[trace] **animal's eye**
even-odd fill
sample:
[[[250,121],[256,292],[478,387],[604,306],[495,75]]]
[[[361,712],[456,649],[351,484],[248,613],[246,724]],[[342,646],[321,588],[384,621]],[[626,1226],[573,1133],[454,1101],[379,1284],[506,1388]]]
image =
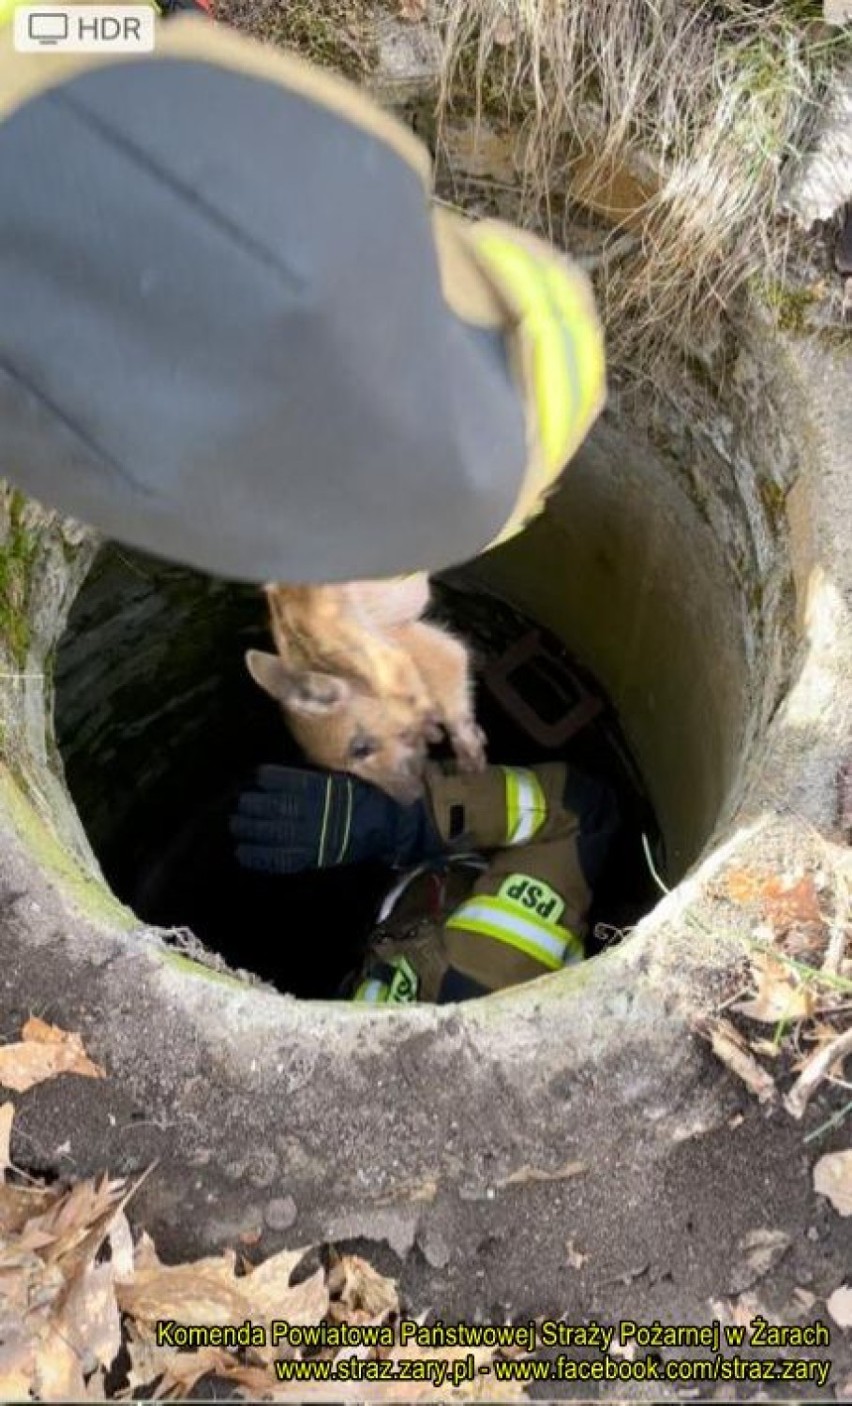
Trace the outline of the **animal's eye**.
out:
[[[348,750],[349,757],[353,760],[362,760],[367,758],[373,754],[377,749],[375,743],[368,739],[354,739],[350,744]]]

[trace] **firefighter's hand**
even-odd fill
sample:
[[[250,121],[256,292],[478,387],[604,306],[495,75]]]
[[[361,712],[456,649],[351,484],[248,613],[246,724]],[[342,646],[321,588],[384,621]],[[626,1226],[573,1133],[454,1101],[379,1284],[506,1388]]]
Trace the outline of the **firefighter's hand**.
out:
[[[371,785],[341,773],[269,765],[259,768],[253,787],[241,793],[229,827],[237,842],[236,857],[243,868],[281,874],[372,861],[403,867],[444,851],[424,803],[404,807]]]

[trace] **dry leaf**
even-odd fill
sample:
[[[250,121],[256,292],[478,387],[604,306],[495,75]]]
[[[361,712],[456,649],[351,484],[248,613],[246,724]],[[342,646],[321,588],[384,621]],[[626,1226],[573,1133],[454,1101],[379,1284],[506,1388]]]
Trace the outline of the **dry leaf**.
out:
[[[10,1236],[22,1230],[28,1220],[40,1214],[50,1206],[62,1193],[47,1189],[0,1184],[0,1236]]]
[[[826,1301],[826,1307],[828,1312],[840,1328],[852,1328],[852,1287],[844,1285],[833,1292]]]
[[[326,1317],[329,1306],[329,1296],[324,1269],[320,1269],[296,1286],[290,1287],[291,1275],[307,1251],[302,1249],[295,1251],[282,1251],[266,1260],[237,1282],[242,1292],[246,1311],[243,1316],[267,1325],[272,1319],[282,1319],[297,1325],[316,1324]],[[281,1355],[281,1349],[268,1342],[265,1348],[257,1348],[259,1355],[270,1360]]]
[[[226,1253],[218,1257],[209,1257],[190,1263],[170,1266],[160,1264],[147,1269],[138,1269],[132,1281],[116,1284],[119,1307],[136,1319],[139,1325],[153,1324],[160,1320],[172,1319],[186,1325],[203,1325],[213,1323],[240,1324],[249,1316],[246,1298],[240,1291],[241,1282],[234,1277],[234,1254]]]
[[[111,1255],[110,1262],[112,1266],[113,1276],[116,1281],[132,1278],[134,1270],[134,1255],[132,1235],[126,1216],[122,1211],[118,1211],[110,1227],[109,1236]]]
[[[428,0],[399,0],[398,11],[401,18],[407,22],[414,23],[424,20],[428,13]]]
[[[721,879],[720,887],[727,897],[737,904],[753,904],[760,898],[764,876],[755,870],[734,868],[727,871]]]
[[[757,986],[756,996],[750,1000],[738,1003],[732,1008],[754,1020],[776,1026],[781,1021],[807,1018],[813,1012],[813,994],[810,989],[803,985],[787,965],[770,953],[757,953],[752,959],[752,970]]]
[[[353,1255],[344,1255],[339,1263],[344,1278],[339,1296],[340,1316],[350,1321],[357,1321],[356,1316],[364,1317],[379,1323],[390,1315],[399,1313],[399,1300],[395,1281],[380,1274],[364,1259]]]
[[[66,1032],[32,1016],[22,1027],[22,1041],[0,1047],[0,1085],[18,1092],[23,1092],[39,1083],[63,1073],[72,1073],[88,1077],[105,1078],[105,1071],[87,1056],[80,1034]]]
[[[78,1183],[45,1212],[28,1223],[23,1232],[21,1243],[34,1247],[34,1235],[41,1243],[39,1247],[49,1248],[44,1257],[49,1262],[61,1262],[66,1278],[80,1270],[89,1258],[98,1252],[120,1209],[119,1203],[128,1196],[127,1183],[122,1180],[111,1181],[103,1177],[97,1180]]]
[[[763,898],[765,911],[770,922],[780,929],[794,924],[821,925],[823,921],[819,898],[813,876],[806,874],[795,880],[785,880],[774,877],[766,882]]]
[[[30,1391],[35,1371],[35,1348],[30,1338],[22,1336],[7,1337],[4,1330],[4,1342],[0,1349],[0,1401],[30,1401]]]
[[[733,902],[743,905],[759,905],[766,919],[776,930],[785,930],[794,924],[822,924],[823,920],[817,891],[813,876],[809,873],[799,877],[784,876],[753,869],[731,869],[723,878],[721,888]]]
[[[131,1272],[128,1278],[132,1278],[134,1272],[138,1273],[162,1267],[162,1263],[159,1259],[154,1243],[147,1231],[142,1230],[137,1241],[131,1265]],[[116,1281],[122,1279],[123,1275],[116,1273]]]
[[[130,1361],[127,1392],[135,1392],[158,1383],[155,1395],[158,1399],[167,1393],[180,1398],[188,1397],[199,1380],[210,1373],[225,1377],[234,1360],[226,1350],[213,1347],[198,1348],[190,1352],[182,1352],[169,1347],[160,1347],[146,1338],[139,1338],[130,1328],[126,1344]],[[264,1371],[267,1392],[270,1386],[270,1379]]]
[[[46,1401],[76,1401],[85,1397],[85,1385],[80,1361],[77,1354],[65,1338],[48,1323],[46,1333],[38,1343],[32,1389],[37,1398]]]
[[[839,1214],[844,1217],[852,1215],[852,1149],[828,1154],[821,1157],[814,1167],[813,1180],[814,1188],[818,1193],[826,1196]]]
[[[95,1266],[90,1262],[73,1280],[54,1321],[56,1329],[75,1350],[87,1375],[99,1365],[109,1368],[117,1356],[121,1342],[120,1321],[115,1292],[113,1264],[110,1260]]]

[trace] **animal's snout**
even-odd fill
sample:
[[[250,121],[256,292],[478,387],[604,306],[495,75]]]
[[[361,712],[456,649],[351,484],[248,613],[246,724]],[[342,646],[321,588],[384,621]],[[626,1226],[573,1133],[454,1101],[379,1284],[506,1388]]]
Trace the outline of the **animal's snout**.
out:
[[[443,731],[440,716],[435,710],[429,710],[424,714],[421,724],[421,735],[427,744],[439,742],[443,736]]]
[[[402,777],[396,777],[384,787],[393,799],[404,805],[413,804],[423,796],[425,790],[422,777],[418,774]]]

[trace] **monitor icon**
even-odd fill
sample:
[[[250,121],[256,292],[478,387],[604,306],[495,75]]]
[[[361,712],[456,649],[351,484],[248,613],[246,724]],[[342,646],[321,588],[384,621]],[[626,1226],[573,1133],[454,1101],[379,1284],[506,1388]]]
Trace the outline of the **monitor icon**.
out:
[[[68,14],[54,11],[37,11],[29,13],[28,20],[28,34],[31,41],[44,46],[60,43],[68,37],[69,25]]]

